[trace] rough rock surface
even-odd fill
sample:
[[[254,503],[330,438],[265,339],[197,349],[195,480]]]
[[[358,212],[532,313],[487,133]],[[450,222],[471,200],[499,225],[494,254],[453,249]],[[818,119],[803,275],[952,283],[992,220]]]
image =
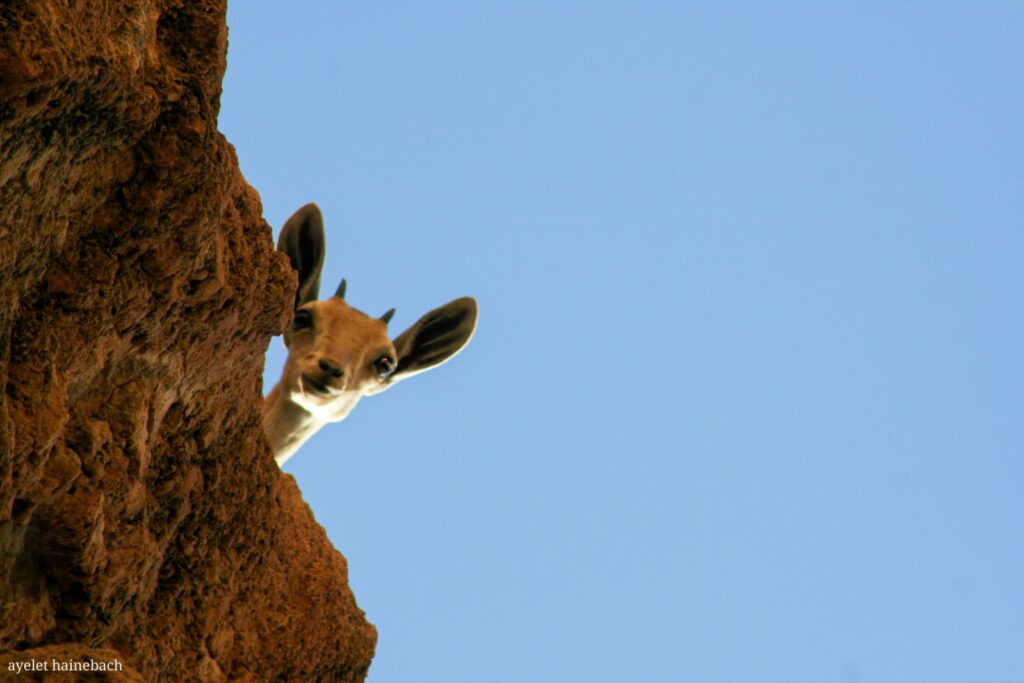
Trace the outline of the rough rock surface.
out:
[[[286,322],[295,281],[285,259],[275,253],[258,197],[240,175],[233,149],[215,129],[226,47],[225,0],[8,0],[0,4],[0,387],[0,678],[13,660],[120,657],[126,669],[91,681],[363,680],[377,637],[348,589],[346,566],[304,504],[293,480],[275,467],[260,427],[261,370],[267,342]]]

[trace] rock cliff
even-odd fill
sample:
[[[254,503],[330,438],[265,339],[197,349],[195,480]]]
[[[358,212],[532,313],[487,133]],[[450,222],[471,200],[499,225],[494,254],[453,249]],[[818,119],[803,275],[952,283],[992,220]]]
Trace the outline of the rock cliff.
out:
[[[226,49],[225,0],[117,0],[69,3],[64,0],[10,0],[0,5],[0,387],[0,677],[10,677],[9,665],[33,661],[121,661],[124,671],[99,675],[101,680],[302,680],[357,681],[365,678],[377,636],[348,590],[345,559],[332,547],[294,485],[274,464],[260,428],[261,372],[267,341],[285,325],[296,280],[285,259],[275,252],[256,192],[242,179],[233,150],[216,128]],[[17,680],[74,680],[75,674],[22,674]]]

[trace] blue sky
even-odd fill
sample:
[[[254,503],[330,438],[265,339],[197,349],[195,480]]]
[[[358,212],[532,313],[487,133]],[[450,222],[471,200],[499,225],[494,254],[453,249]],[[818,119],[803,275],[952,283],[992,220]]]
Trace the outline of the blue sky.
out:
[[[286,465],[335,545],[346,555],[357,600],[381,633],[369,680],[373,681],[1024,682],[1024,142],[1024,2],[664,3],[662,2],[234,2],[229,8],[229,51],[220,122],[276,231],[298,206],[316,200],[328,225],[325,289],[345,276],[350,303],[376,315],[396,305],[395,333],[429,309],[466,293],[478,297],[478,334],[458,359],[362,403],[348,421],[324,429]],[[277,339],[268,354],[267,389],[276,381],[285,355]]]

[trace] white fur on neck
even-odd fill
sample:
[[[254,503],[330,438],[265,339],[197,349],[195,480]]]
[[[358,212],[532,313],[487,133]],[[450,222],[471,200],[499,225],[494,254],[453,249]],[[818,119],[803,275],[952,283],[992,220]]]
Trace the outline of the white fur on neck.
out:
[[[356,392],[340,392],[326,404],[301,390],[289,392],[282,391],[279,384],[266,399],[263,418],[264,427],[275,455],[275,460],[280,466],[293,456],[304,443],[326,424],[344,420],[363,396]]]

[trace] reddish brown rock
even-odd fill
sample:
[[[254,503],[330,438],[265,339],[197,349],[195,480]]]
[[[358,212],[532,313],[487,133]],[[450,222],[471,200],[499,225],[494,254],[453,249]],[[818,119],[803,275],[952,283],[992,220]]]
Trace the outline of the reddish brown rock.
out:
[[[331,546],[294,485],[274,464],[260,428],[261,372],[267,342],[286,322],[295,281],[286,261],[275,253],[257,194],[242,179],[233,150],[215,128],[226,45],[224,0],[119,0],[72,3],[56,0],[11,0],[0,5],[0,386],[0,664],[48,657],[121,658],[127,670],[106,680],[363,680],[376,638],[348,587],[345,561]]]

